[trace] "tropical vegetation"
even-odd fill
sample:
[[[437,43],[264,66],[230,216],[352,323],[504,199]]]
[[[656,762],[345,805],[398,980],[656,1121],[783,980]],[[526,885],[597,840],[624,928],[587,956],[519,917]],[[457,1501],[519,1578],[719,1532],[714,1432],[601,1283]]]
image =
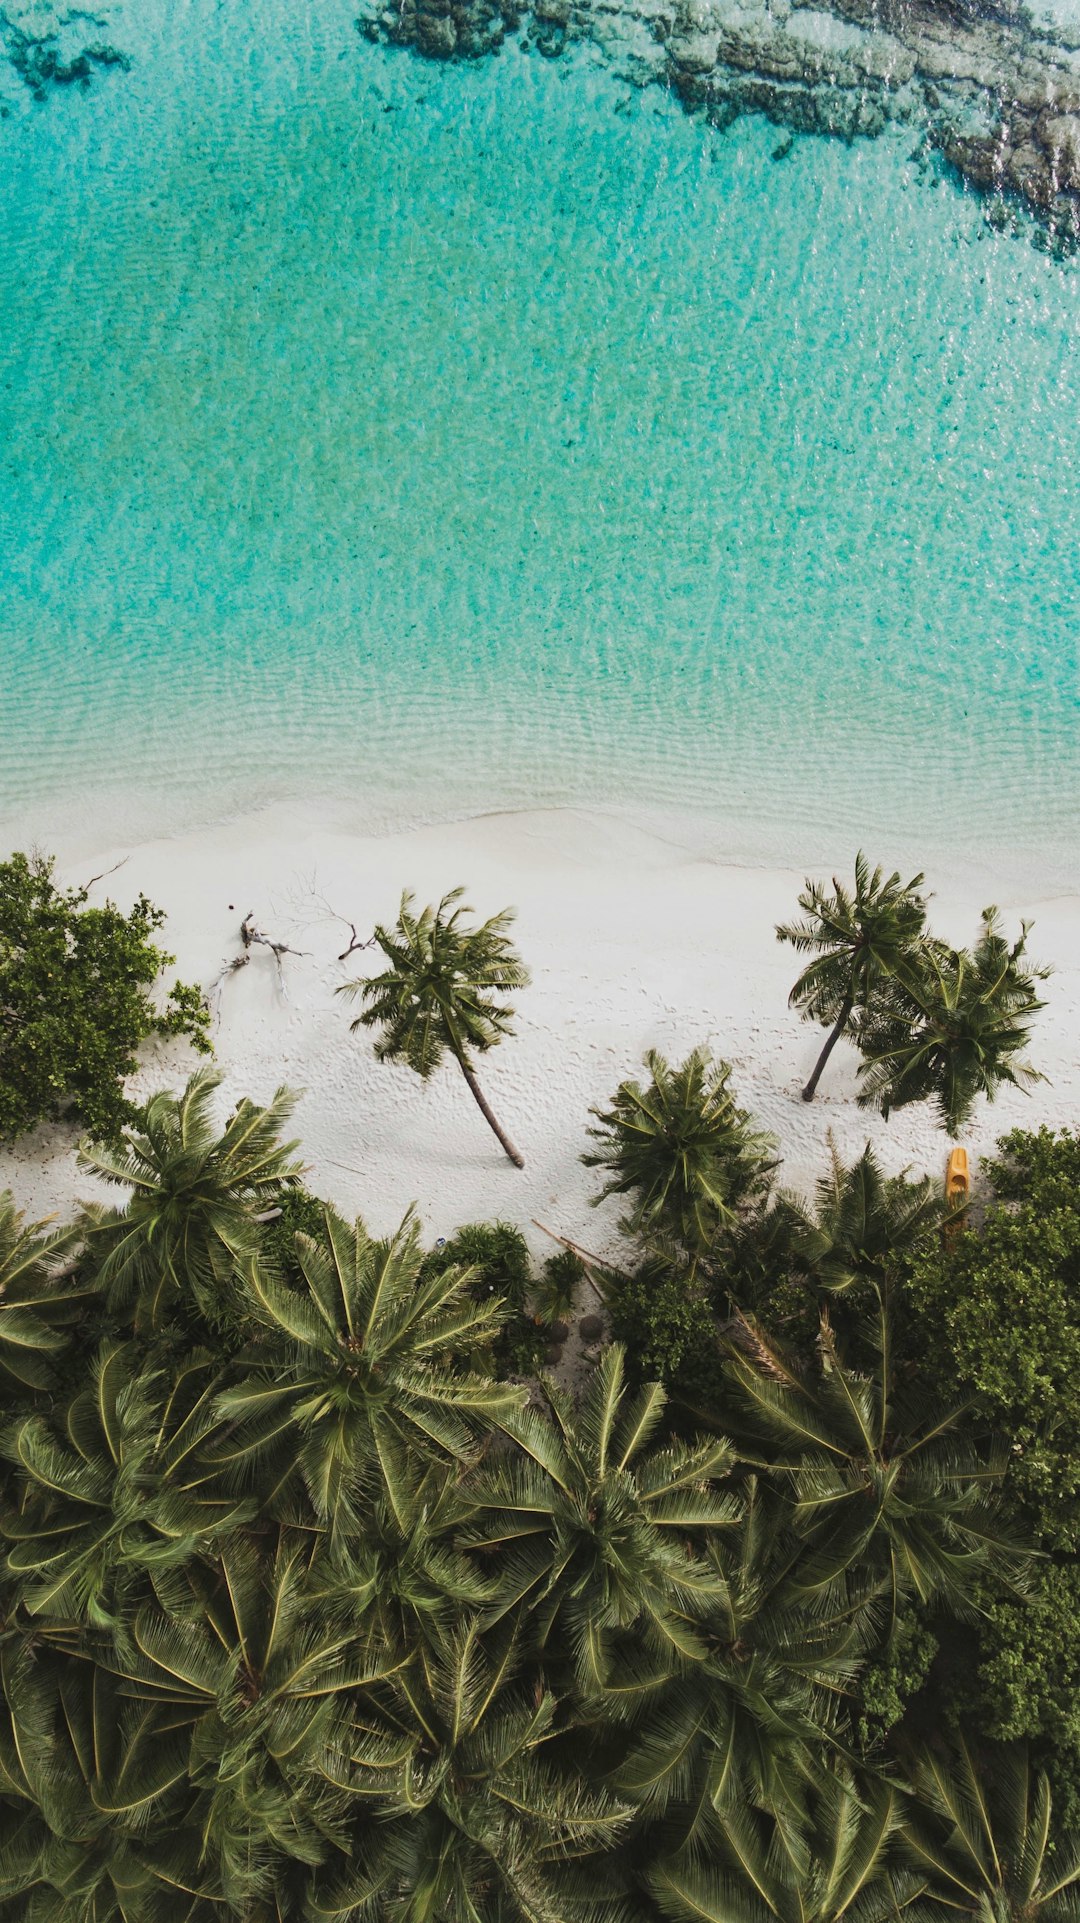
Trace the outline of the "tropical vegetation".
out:
[[[1005,937],[996,907],[984,909],[978,937],[971,950],[957,948],[933,936],[927,926],[921,873],[905,884],[895,872],[887,878],[858,854],[852,891],[834,878],[831,892],[821,883],[809,881],[799,899],[803,920],[776,927],[778,939],[813,957],[796,980],[789,999],[805,1018],[829,1026],[829,1033],[802,1096],[811,1102],[830,1054],[843,1035],[851,1036],[860,1053],[858,1103],[888,1114],[914,1102],[933,1102],[943,1126],[955,1136],[969,1120],[979,1095],[992,1101],[1003,1085],[1029,1087],[1042,1078],[1022,1057],[1033,1017],[1043,1006],[1038,987],[1051,972],[1026,960],[1027,922],[1011,945]]]
[[[0,1205],[0,1676],[0,1906],[13,1923],[322,1923],[662,1923],[885,1923],[889,1918],[1065,1923],[1080,1916],[1079,1730],[1052,1727],[1036,1627],[1075,1566],[1068,1495],[1054,1480],[1054,1414],[1023,1388],[1058,1363],[1046,1344],[1074,1340],[1068,1285],[1080,1240],[1077,1137],[1011,1137],[1003,1147],[987,1229],[941,1241],[942,1212],[924,1182],[884,1177],[869,1151],[849,1169],[835,1156],[809,1206],[775,1189],[771,1149],[703,1057],[673,1073],[656,1057],[652,1082],[678,1095],[657,1111],[700,1126],[648,1129],[642,1162],[619,1166],[621,1121],[637,1104],[611,1105],[598,1164],[628,1212],[627,1267],[598,1271],[617,1333],[641,1271],[654,1278],[659,1304],[695,1303],[694,1383],[611,1340],[578,1390],[541,1373],[525,1343],[535,1300],[575,1307],[581,1259],[545,1283],[510,1225],[476,1225],[428,1250],[415,1215],[383,1237],[310,1195],[287,1128],[289,1095],[222,1115],[213,1074],[152,1100],[115,1145],[85,1155],[119,1193],[62,1228],[25,1223],[10,1197]],[[1017,1195],[1053,1221],[1035,1256],[1053,1319],[979,1333],[980,1296],[1007,1261]],[[991,1684],[1009,1650],[1021,1659],[996,1697]]]
[[[622,1232],[617,1262],[561,1242],[539,1265],[514,1223],[473,1223],[428,1247],[417,1212],[384,1235],[319,1198],[289,1134],[291,1093],[227,1106],[212,1070],[139,1106],[104,1107],[81,1164],[113,1193],[62,1224],[27,1221],[12,1196],[0,1196],[0,1915],[14,1923],[914,1923],[1080,1923],[1080,1134],[1012,1133],[985,1167],[983,1208],[950,1217],[937,1181],[831,1151],[813,1194],[785,1191],[774,1143],[737,1099],[731,1066],[700,1047],[675,1065],[656,1052],[593,1113],[582,1155]],[[970,957],[930,937],[918,888],[859,865],[854,894],[807,892],[803,1008],[864,1048],[864,1093],[884,1102],[936,1099],[946,1119],[1012,1076],[1040,977],[989,914]],[[475,1084],[474,1060],[511,1031],[506,994],[526,980],[501,915],[476,928],[456,893],[376,934],[386,969],[350,987],[382,1055],[426,1076],[449,1054]],[[921,995],[938,1039],[883,1052]],[[944,1041],[934,981],[952,1009]]]
[[[109,901],[98,907],[89,905],[90,885],[63,889],[54,879],[54,862],[43,855],[16,853],[0,864],[0,1140],[13,1140],[42,1121],[66,1117],[109,1140],[134,1113],[122,1083],[136,1069],[139,1047],[153,1035],[184,1035],[199,1052],[209,1052],[209,1013],[200,989],[174,979],[161,1006],[151,996],[174,961],[153,939],[166,917],[141,893],[127,915]]]

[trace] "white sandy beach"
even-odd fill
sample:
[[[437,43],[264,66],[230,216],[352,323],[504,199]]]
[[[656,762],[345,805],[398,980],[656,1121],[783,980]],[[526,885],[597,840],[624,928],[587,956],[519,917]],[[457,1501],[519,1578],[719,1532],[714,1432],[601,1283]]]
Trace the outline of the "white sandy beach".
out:
[[[552,1246],[530,1226],[537,1219],[599,1251],[612,1246],[618,1210],[590,1208],[596,1177],[580,1164],[590,1104],[604,1100],[653,1045],[675,1057],[704,1042],[733,1063],[739,1097],[779,1139],[785,1183],[805,1190],[823,1166],[830,1129],[846,1158],[872,1137],[889,1169],[942,1170],[948,1144],[928,1112],[909,1109],[886,1123],[855,1108],[854,1054],[838,1048],[813,1106],[798,1093],[823,1038],[786,1007],[798,959],[774,940],[774,923],[794,915],[802,872],[750,870],[703,860],[671,840],[612,816],[568,811],[490,816],[378,838],[333,833],[282,808],[171,840],[94,852],[90,833],[60,850],[59,873],[74,883],[123,862],[93,893],[126,904],[143,889],[169,913],[165,937],[183,976],[209,986],[240,947],[239,926],[249,909],[262,929],[306,953],[286,959],[284,998],[268,950],[221,984],[214,1034],[223,1109],[243,1093],[264,1100],[281,1081],[300,1091],[295,1124],[316,1190],[385,1231],[416,1201],[432,1238],[466,1221],[501,1216],[525,1227],[538,1251]],[[427,1084],[375,1060],[369,1035],[349,1036],[353,1008],[333,991],[374,963],[371,953],[336,959],[350,938],[335,909],[367,936],[376,920],[392,918],[403,885],[428,901],[460,882],[482,916],[514,903],[519,947],[534,973],[532,986],[517,997],[517,1032],[481,1065],[490,1102],[526,1155],[524,1173],[507,1163],[451,1063]],[[1031,953],[1055,967],[1030,1054],[1050,1082],[1030,1096],[1012,1090],[979,1114],[965,1140],[978,1156],[1010,1125],[1075,1124],[1080,1118],[1080,896],[1024,899],[1001,898],[1011,930],[1021,915],[1035,920]],[[65,1210],[93,1187],[77,1168],[70,1133],[41,1130],[0,1156],[0,1178],[34,1214]],[[954,939],[970,939],[988,890],[936,872],[927,862],[934,927]],[[138,1096],[182,1082],[196,1060],[185,1046],[152,1049],[132,1088]],[[849,876],[855,849],[837,852],[840,873]]]

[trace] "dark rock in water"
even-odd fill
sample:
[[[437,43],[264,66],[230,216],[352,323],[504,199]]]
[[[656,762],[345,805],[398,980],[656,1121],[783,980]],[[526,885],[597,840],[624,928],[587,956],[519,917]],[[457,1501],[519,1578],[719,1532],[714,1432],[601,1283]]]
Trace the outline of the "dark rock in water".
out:
[[[437,58],[448,58],[456,52],[458,43],[457,27],[448,7],[443,11],[438,12],[425,9],[418,11],[416,25],[416,43],[421,52]]]
[[[592,39],[616,72],[636,87],[654,83],[673,91],[685,106],[723,129],[744,112],[761,112],[790,134],[811,133],[847,140],[876,137],[893,120],[921,124],[924,142],[979,191],[1015,196],[1053,233],[1080,232],[1080,81],[1067,37],[1034,28],[1022,0],[739,0],[567,0],[533,0],[530,9],[502,0],[393,0],[388,9],[358,21],[362,33],[440,58],[471,57],[496,50],[507,34],[526,28],[530,46],[553,58],[572,40]],[[781,140],[774,157],[784,158],[791,145]],[[926,185],[938,177],[925,169]]]

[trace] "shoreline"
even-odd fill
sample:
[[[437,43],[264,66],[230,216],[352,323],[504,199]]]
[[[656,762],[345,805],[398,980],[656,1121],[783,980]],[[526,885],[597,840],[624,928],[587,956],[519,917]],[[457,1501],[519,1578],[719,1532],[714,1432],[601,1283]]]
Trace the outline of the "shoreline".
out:
[[[143,890],[168,913],[162,938],[182,977],[208,986],[240,947],[239,925],[249,909],[262,929],[305,954],[285,959],[284,997],[267,950],[221,982],[213,1034],[222,1114],[241,1094],[265,1101],[280,1081],[302,1091],[294,1122],[315,1191],[386,1232],[415,1201],[430,1239],[468,1222],[502,1216],[523,1227],[537,1253],[551,1250],[535,1219],[605,1255],[618,1249],[618,1205],[589,1206],[598,1181],[580,1162],[591,1105],[604,1102],[653,1045],[677,1060],[701,1042],[732,1063],[737,1099],[779,1140],[782,1184],[805,1192],[826,1166],[830,1130],[845,1161],[872,1140],[888,1171],[943,1172],[949,1141],[925,1109],[904,1110],[889,1122],[854,1105],[855,1054],[840,1045],[814,1104],[801,1102],[800,1088],[820,1046],[820,1034],[786,1006],[798,959],[774,940],[774,923],[794,915],[803,871],[729,865],[692,853],[645,825],[581,809],[495,813],[379,836],[342,833],[279,806],[195,833],[88,855],[89,834],[57,846],[59,877],[74,884],[121,862],[92,892],[126,904]],[[462,882],[479,916],[516,905],[515,943],[533,972],[532,986],[515,997],[517,1031],[482,1063],[481,1084],[527,1158],[524,1173],[506,1163],[454,1069],[448,1066],[424,1086],[406,1071],[376,1063],[368,1035],[349,1036],[352,1009],[333,990],[366,970],[364,953],[340,960],[353,921],[361,941],[395,912],[403,886],[427,902]],[[1055,969],[1032,1034],[1031,1060],[1051,1080],[1028,1095],[1008,1089],[992,1108],[982,1103],[963,1140],[977,1159],[1009,1128],[1075,1124],[1080,1104],[1080,894],[1026,899],[1014,887],[997,893],[1011,933],[1021,917],[1034,919],[1031,954]],[[76,1168],[73,1132],[49,1128],[0,1153],[0,1182],[31,1215],[69,1210],[76,1198],[98,1192]],[[927,862],[933,926],[951,940],[971,940],[987,890],[959,887]],[[184,1082],[197,1059],[179,1043],[153,1045],[131,1087],[137,1097]],[[868,858],[892,867],[890,851],[867,847]]]

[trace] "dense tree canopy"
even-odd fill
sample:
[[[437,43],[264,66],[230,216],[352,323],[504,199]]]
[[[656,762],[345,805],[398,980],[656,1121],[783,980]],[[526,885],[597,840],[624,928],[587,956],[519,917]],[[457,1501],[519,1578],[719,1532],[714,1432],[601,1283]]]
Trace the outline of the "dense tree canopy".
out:
[[[121,1205],[45,1231],[0,1204],[0,1906],[20,1923],[765,1923],[1077,1921],[1080,1853],[1054,1812],[1073,1728],[1049,1729],[1052,1670],[1036,1660],[1052,1589],[1025,1599],[1027,1559],[1011,1540],[1041,1488],[1001,1463],[1046,1362],[1047,1333],[1028,1329],[1032,1373],[1015,1383],[1002,1357],[982,1375],[964,1287],[1000,1262],[1014,1191],[1057,1225],[1026,1271],[1060,1256],[1053,1336],[1066,1339],[1077,1140],[1013,1137],[994,1176],[1003,1202],[986,1227],[939,1247],[930,1195],[835,1161],[810,1212],[746,1188],[741,1230],[814,1308],[782,1338],[733,1293],[749,1262],[719,1215],[695,1256],[676,1238],[640,1247],[640,1270],[607,1278],[612,1306],[647,1273],[674,1306],[694,1262],[703,1428],[615,1343],[579,1387],[500,1379],[506,1330],[534,1287],[523,1243],[503,1224],[426,1252],[415,1217],[383,1239],[305,1194],[283,1127],[288,1103],[242,1104],[217,1130],[208,1078],[150,1104],[119,1150],[92,1156],[122,1191]],[[1010,1649],[1029,1669],[1002,1677],[993,1729],[985,1679]],[[1049,1564],[1073,1642],[1070,1564],[1061,1546]],[[1039,1514],[1063,1544],[1069,1501],[1060,1490]]]

